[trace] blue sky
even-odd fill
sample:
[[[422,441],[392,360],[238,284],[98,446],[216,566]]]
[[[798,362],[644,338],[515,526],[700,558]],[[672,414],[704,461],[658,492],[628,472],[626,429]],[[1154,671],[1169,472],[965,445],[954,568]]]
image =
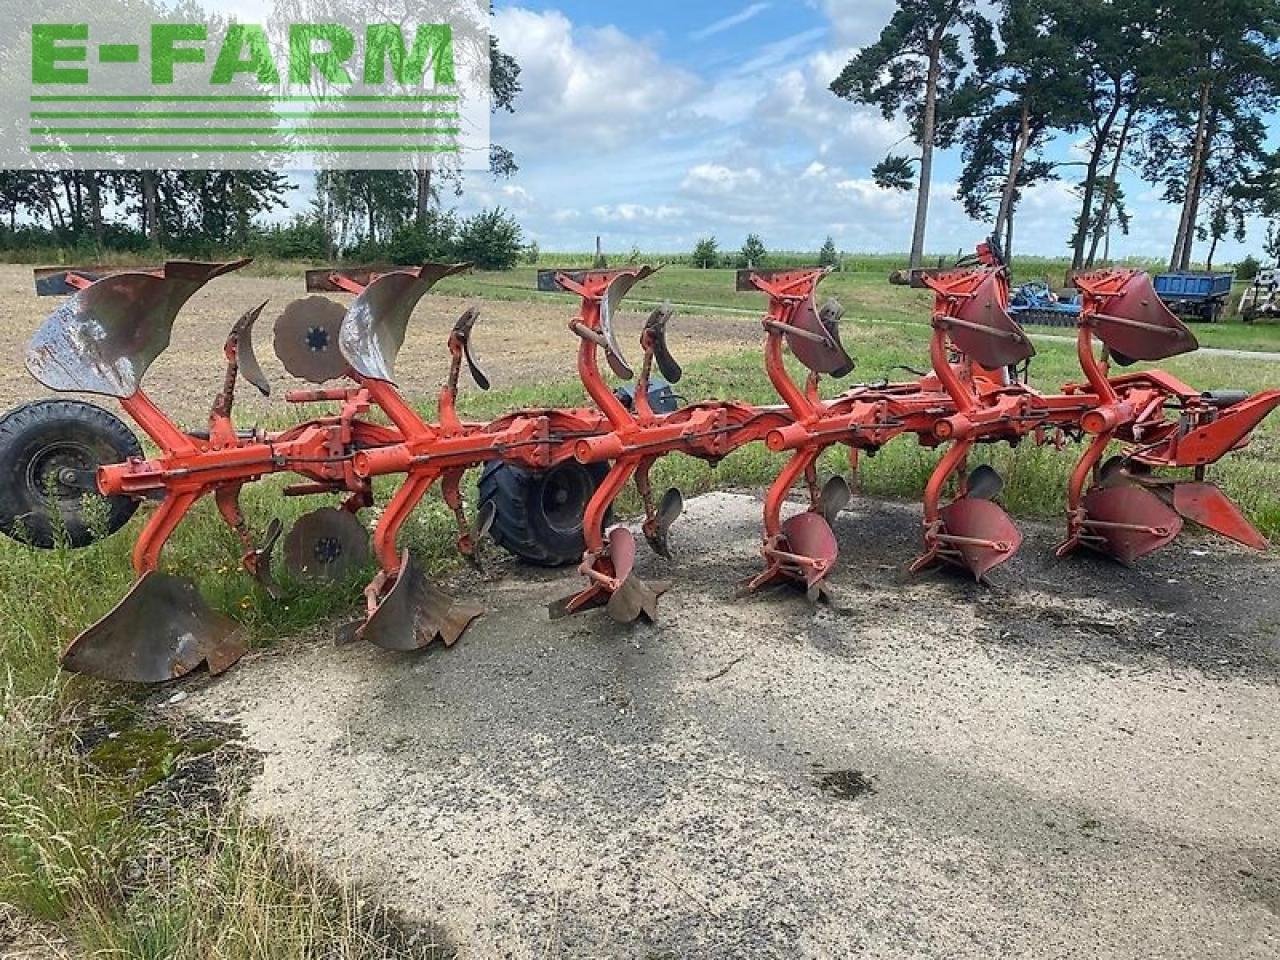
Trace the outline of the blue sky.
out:
[[[512,180],[498,184],[480,175],[470,177],[463,210],[499,203],[517,213],[529,236],[547,249],[586,250],[600,233],[608,250],[684,251],[700,236],[715,235],[724,247],[737,247],[748,232],[756,232],[774,249],[815,249],[829,233],[845,251],[902,251],[908,244],[914,196],[879,190],[870,182],[870,167],[906,136],[903,125],[832,97],[826,87],[855,50],[875,38],[893,10],[893,0],[731,0],[724,2],[601,3],[572,0],[550,3],[526,1],[498,5],[493,26],[504,48],[521,61],[523,89],[515,116],[495,116],[492,137],[513,150],[522,169]],[[1031,189],[1018,212],[1015,245],[1025,253],[1062,253],[1076,202],[1067,181]],[[1132,235],[1113,237],[1112,255],[1167,256],[1179,211],[1158,200],[1158,191],[1130,175],[1126,184],[1134,221]],[[983,234],[983,226],[968,219],[953,198],[959,151],[949,151],[936,163],[928,249],[944,254],[969,247]],[[1259,251],[1263,232],[1256,226],[1246,245],[1222,244],[1220,261]],[[1053,155],[1067,159],[1079,145],[1063,137]]]

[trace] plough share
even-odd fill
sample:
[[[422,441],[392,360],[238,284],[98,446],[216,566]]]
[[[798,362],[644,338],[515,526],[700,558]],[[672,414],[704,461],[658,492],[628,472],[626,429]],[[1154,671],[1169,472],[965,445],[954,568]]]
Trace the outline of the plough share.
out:
[[[839,553],[833,522],[852,494],[845,475],[819,476],[824,451],[843,445],[852,474],[860,458],[905,435],[941,453],[923,492],[923,549],[912,570],[944,564],[981,579],[1018,552],[1023,536],[999,502],[1004,480],[989,466],[968,464],[977,444],[1084,442],[1067,491],[1067,533],[1058,555],[1086,548],[1129,564],[1174,540],[1186,519],[1257,550],[1268,542],[1206,474],[1207,468],[1247,442],[1252,431],[1280,402],[1280,391],[1204,393],[1159,370],[1113,374],[1110,367],[1163,359],[1197,349],[1193,334],[1160,302],[1144,272],[1110,269],[1081,276],[1077,352],[1084,379],[1053,395],[1031,388],[1024,374],[1035,348],[1008,312],[1008,273],[992,244],[964,265],[920,276],[934,296],[928,373],[908,382],[857,385],[824,399],[823,378],[842,379],[855,367],[840,338],[841,305],[817,296],[826,268],[739,271],[737,287],[763,295],[764,369],[781,402],[763,407],[732,400],[668,403],[682,370],[668,346],[669,307],[656,308],[642,325],[639,368],[628,362],[617,331],[623,300],[654,268],[539,272],[539,288],[575,294],[581,305],[567,326],[578,342],[577,371],[590,406],[513,411],[489,423],[462,420],[456,402],[463,369],[480,390],[490,386],[472,348],[478,311],[466,309],[449,333],[450,368],[428,418],[399,390],[395,371],[411,314],[436,282],[469,269],[465,264],[308,272],[306,298],[289,305],[275,323],[274,348],[285,369],[313,386],[285,394],[288,404],[331,404],[331,412],[278,431],[237,428],[232,411],[240,380],[267,395],[271,387],[254,353],[253,332],[266,303],[245,312],[226,338],[224,375],[203,430],[184,430],[142,390],[146,370],[165,349],[180,308],[204,285],[246,264],[173,263],[149,272],[37,270],[37,291],[67,297],[37,331],[28,353],[27,370],[48,389],[114,398],[155,448],[144,456],[124,426],[99,408],[46,400],[8,414],[49,422],[12,455],[31,509],[4,518],[6,531],[37,546],[53,545],[51,509],[65,531],[79,530],[81,496],[92,490],[109,499],[112,530],[124,524],[141,501],[157,501],[132,550],[135,584],[114,609],[71,641],[61,660],[67,669],[113,680],[158,683],[206,666],[216,674],[246,651],[239,624],[208,606],[191,580],[160,570],[163,546],[195,504],[208,495],[241,545],[243,569],[277,597],[270,557],[283,532],[278,519],[254,532],[239,507],[244,486],[274,473],[294,476],[285,496],[336,495],[338,500],[304,515],[284,537],[285,564],[296,578],[341,579],[374,559],[378,571],[365,590],[365,615],[351,635],[396,652],[455,642],[483,610],[435,587],[399,539],[403,524],[435,485],[456,520],[458,550],[473,563],[486,534],[535,563],[580,559],[581,589],[550,606],[553,618],[603,607],[615,621],[654,620],[668,583],[646,582],[635,572],[638,544],[629,527],[611,522],[615,500],[632,481],[645,510],[641,530],[653,551],[668,559],[684,499],[676,488],[656,497],[650,475],[658,459],[676,451],[714,464],[746,444],[761,443],[786,458],[764,501],[761,571],[743,582],[740,594],[788,583],[821,601]],[[359,514],[374,505],[373,481],[398,476],[399,486],[380,511],[370,539]],[[480,507],[468,518],[462,490],[468,469],[484,467]],[[614,390],[601,366],[633,387]],[[797,379],[784,359],[789,351],[803,371]],[[351,295],[346,305],[321,293]]]

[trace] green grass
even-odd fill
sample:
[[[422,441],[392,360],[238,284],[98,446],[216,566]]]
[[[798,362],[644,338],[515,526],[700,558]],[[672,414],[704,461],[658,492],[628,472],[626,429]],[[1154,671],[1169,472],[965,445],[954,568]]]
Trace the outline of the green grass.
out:
[[[932,297],[928,291],[890,285],[886,280],[894,258],[864,258],[857,262],[858,268],[834,273],[823,281],[821,293],[838,298],[845,307],[845,328],[891,322],[928,326]],[[627,302],[636,309],[669,301],[685,314],[724,312],[757,318],[764,307],[761,293],[735,291],[734,271],[722,269],[705,270],[682,266],[667,266],[633,290]],[[536,267],[523,265],[507,272],[477,272],[447,279],[435,288],[442,294],[516,302],[559,302],[571,307],[577,302],[572,295],[541,293],[536,290]],[[1253,351],[1280,352],[1280,324],[1245,324],[1233,313],[1217,324],[1191,324],[1202,346]],[[1015,267],[1015,282],[1044,275],[1044,263],[1021,263]],[[1028,327],[1033,338],[1071,336],[1072,330]],[[1052,261],[1053,275],[1060,275],[1066,264]]]
[[[85,549],[31,550],[7,540],[0,547],[0,903],[73,944],[76,955],[163,960],[213,957],[250,960],[332,957],[371,960],[444,956],[430,938],[408,940],[399,926],[355,889],[328,881],[320,870],[290,852],[275,828],[245,820],[234,790],[224,810],[206,810],[164,797],[168,777],[222,745],[205,731],[173,731],[137,705],[141,693],[59,673],[55,656],[68,639],[108,610],[130,585],[129,547],[141,517],[128,528]],[[166,553],[166,567],[195,577],[211,603],[247,623],[255,643],[300,632],[354,611],[366,572],[331,590],[286,583],[290,597],[274,603],[237,568],[238,547],[207,504],[193,513]],[[294,516],[313,505],[283,499],[275,481],[245,498],[249,514],[260,523],[275,511]],[[421,549],[443,556],[445,540],[429,508],[411,533]]]

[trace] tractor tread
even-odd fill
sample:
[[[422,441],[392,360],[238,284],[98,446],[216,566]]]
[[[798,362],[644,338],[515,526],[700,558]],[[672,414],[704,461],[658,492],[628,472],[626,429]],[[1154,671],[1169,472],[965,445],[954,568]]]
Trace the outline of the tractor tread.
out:
[[[580,526],[575,536],[552,532],[545,523],[538,523],[536,513],[542,509],[540,479],[544,474],[495,460],[488,463],[483,468],[478,487],[480,505],[493,501],[495,508],[495,517],[490,534],[498,545],[525,562],[541,567],[562,567],[579,561],[585,548]],[[591,474],[594,486],[598,485],[607,470],[607,465],[597,465],[584,468]]]

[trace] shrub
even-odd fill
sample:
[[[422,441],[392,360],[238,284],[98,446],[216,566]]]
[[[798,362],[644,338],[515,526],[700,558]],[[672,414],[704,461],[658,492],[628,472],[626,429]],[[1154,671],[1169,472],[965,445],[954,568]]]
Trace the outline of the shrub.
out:
[[[825,241],[819,253],[818,262],[820,266],[826,267],[839,265],[839,254],[832,237],[828,236]]]
[[[327,240],[324,225],[318,216],[297,215],[286,225],[278,226],[259,232],[251,244],[251,253],[283,260],[318,260],[327,257]]]
[[[753,233],[748,235],[739,254],[738,261],[739,268],[758,268],[764,266],[767,256],[767,252],[760,237]]]
[[[453,259],[457,256],[458,234],[458,221],[451,211],[430,211],[421,222],[409,222],[397,228],[382,246],[384,258],[396,264],[415,265],[430,262],[441,262]]]
[[[485,270],[503,270],[513,268],[519,260],[523,241],[522,231],[515,219],[499,207],[479,212],[462,223],[457,238],[456,255]]]
[[[719,265],[719,253],[717,239],[713,236],[697,240],[692,256],[693,264],[703,269],[710,269]]]
[[[1236,264],[1235,270],[1237,279],[1242,280],[1253,280],[1257,275],[1260,269],[1261,265],[1258,259],[1252,255],[1249,255]]]

